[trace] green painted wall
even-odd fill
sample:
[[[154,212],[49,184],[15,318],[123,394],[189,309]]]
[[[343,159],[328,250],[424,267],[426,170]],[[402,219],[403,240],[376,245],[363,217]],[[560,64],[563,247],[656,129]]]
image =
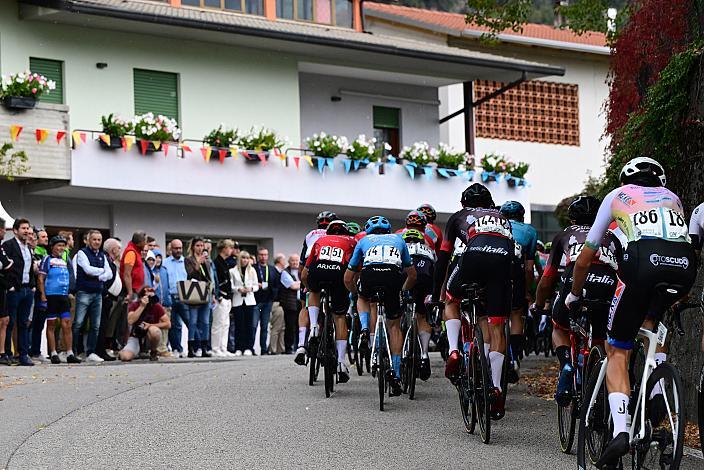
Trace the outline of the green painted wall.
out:
[[[179,73],[180,119],[184,138],[199,139],[221,123],[244,130],[255,124],[271,127],[294,143],[300,142],[298,71],[296,58],[279,54],[202,42],[180,41],[175,39],[55,24],[49,22],[20,20],[15,0],[2,0],[0,4],[0,73],[7,74],[28,69],[30,56],[64,61],[65,102],[70,108],[71,128],[76,129],[99,129],[101,115],[113,112],[131,118],[134,112],[133,69],[140,68]],[[95,68],[99,61],[109,65],[104,69]]]

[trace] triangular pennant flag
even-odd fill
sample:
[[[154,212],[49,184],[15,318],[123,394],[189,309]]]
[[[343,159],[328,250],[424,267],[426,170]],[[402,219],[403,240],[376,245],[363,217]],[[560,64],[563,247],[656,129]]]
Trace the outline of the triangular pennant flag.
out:
[[[359,169],[361,162],[360,160],[354,160],[354,169],[357,170]]]
[[[390,155],[387,157],[387,161],[389,165],[394,165],[398,162],[396,162],[396,158]]]
[[[328,167],[332,170],[334,170],[334,158],[326,158],[325,160]]]
[[[183,144],[179,144],[180,148],[181,148],[182,152],[192,152],[192,150],[189,145]]]
[[[242,150],[241,152],[242,156],[248,159],[250,159],[250,155],[249,154],[246,150]]]
[[[23,127],[18,125],[11,125],[10,128],[10,132],[11,140],[13,141],[17,141],[23,129]]]
[[[140,144],[141,150],[142,155],[146,155],[146,151],[149,145],[149,141],[145,140],[140,140]]]
[[[487,182],[489,178],[489,172],[485,171],[484,170],[481,174],[481,178],[482,182]]]
[[[308,155],[304,155],[303,157],[310,166],[311,167],[313,167],[313,162],[312,157]]]
[[[464,174],[466,174],[468,181],[472,181],[474,178],[475,174],[475,170],[469,170]]]
[[[164,155],[165,157],[168,156],[168,152],[170,147],[170,144],[167,142],[163,142],[162,144],[162,148],[164,152]]]
[[[111,136],[107,134],[100,134],[99,137],[100,140],[104,142],[107,146],[110,146],[111,144]]]
[[[438,168],[437,170],[440,175],[446,178],[448,178],[451,176],[448,170],[449,169],[442,168]]]
[[[151,141],[151,143],[156,151],[158,151],[160,149],[161,145],[161,141]]]
[[[49,135],[50,131],[46,129],[36,129],[35,132],[36,141],[39,143],[44,143]]]
[[[221,164],[223,164],[227,155],[228,151],[227,149],[218,149],[219,160]]]
[[[82,133],[78,131],[73,131],[72,134],[73,145],[76,149],[81,143],[85,143],[86,139],[85,137],[85,133]]]
[[[56,140],[57,144],[60,144],[62,139],[64,139],[66,135],[66,132],[64,131],[57,131]]]
[[[322,174],[324,170],[325,166],[326,163],[324,158],[320,157],[317,157],[317,163],[318,171]]]
[[[203,157],[206,162],[209,162],[212,150],[210,147],[202,147],[201,149],[201,153]]]
[[[124,136],[122,139],[122,143],[123,151],[126,152],[130,150],[136,139],[134,136]]]
[[[293,157],[294,162],[296,169],[301,169],[299,168],[300,162],[300,157]]]
[[[346,173],[349,173],[353,162],[352,161],[351,159],[345,159],[343,161]]]
[[[262,164],[266,165],[267,162],[266,155],[264,152],[260,152],[257,154],[259,159]]]
[[[285,160],[286,157],[284,153],[283,154],[279,148],[275,148],[274,151],[275,156],[277,156],[281,161]]]
[[[426,166],[422,168],[427,179],[432,179],[432,167]]]
[[[239,157],[238,148],[233,146],[229,148],[232,156],[235,160]]]
[[[412,179],[415,179],[415,166],[412,164],[410,163],[405,165],[406,170],[408,171],[409,175]]]

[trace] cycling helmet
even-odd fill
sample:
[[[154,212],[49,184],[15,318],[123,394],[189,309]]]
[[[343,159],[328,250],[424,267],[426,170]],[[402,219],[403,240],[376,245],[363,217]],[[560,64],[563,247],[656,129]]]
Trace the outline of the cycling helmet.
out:
[[[347,228],[346,222],[339,220],[334,220],[329,223],[326,230],[326,235],[349,235],[349,232]]]
[[[569,219],[580,225],[592,225],[595,219],[601,202],[596,198],[592,196],[578,196],[570,205],[568,209],[568,215]]]
[[[545,253],[548,254],[550,253],[552,246],[552,242],[550,241],[545,243]]]
[[[483,208],[490,208],[494,206],[494,203],[490,191],[483,185],[479,183],[474,183],[462,192],[461,203],[463,207],[469,207],[474,208],[478,207]]]
[[[50,238],[48,246],[51,248],[55,245],[60,243],[67,244],[67,239],[61,235],[57,235]]]
[[[500,208],[500,212],[510,220],[516,220],[523,221],[525,214],[525,210],[523,206],[520,202],[516,201],[506,201]]]
[[[418,211],[425,215],[426,219],[428,223],[432,223],[436,220],[437,214],[435,210],[430,204],[426,203],[418,207],[417,210]]]
[[[545,253],[545,245],[541,240],[537,240],[536,243],[536,250],[541,253]]]
[[[347,222],[346,226],[348,231],[350,235],[357,235],[362,230],[360,225],[358,223],[354,222]]]
[[[427,224],[427,220],[425,215],[421,212],[417,210],[409,212],[405,219],[405,223],[407,227],[420,227],[424,229]]]
[[[643,157],[645,156],[632,159],[624,166],[620,174],[620,181],[626,184],[633,179],[637,179],[638,176],[648,178],[653,176],[658,178],[662,186],[666,186],[666,178],[664,168],[655,160],[649,157]]]
[[[373,216],[368,219],[365,225],[365,232],[368,234],[387,234],[391,232],[391,225],[388,219],[382,216]]]
[[[332,212],[328,211],[324,211],[319,213],[316,220],[319,228],[324,228],[331,222],[338,219],[336,214]]]
[[[424,235],[419,230],[413,229],[407,229],[402,235],[403,240],[407,243],[420,243],[424,242]]]

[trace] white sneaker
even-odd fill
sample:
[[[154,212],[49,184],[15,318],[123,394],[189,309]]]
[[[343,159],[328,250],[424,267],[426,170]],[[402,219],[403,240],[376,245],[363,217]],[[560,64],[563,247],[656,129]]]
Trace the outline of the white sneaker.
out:
[[[80,353],[78,356],[78,358],[82,360],[82,361],[86,361],[86,357],[85,353]],[[64,352],[63,354],[65,354]]]
[[[235,357],[235,354],[229,351],[225,350],[226,351],[223,351],[225,357]]]
[[[64,351],[63,351],[58,354],[60,361],[62,362],[66,362],[67,357],[67,353]],[[80,360],[80,357],[79,358]]]
[[[188,352],[186,351],[181,351],[178,355],[179,358],[187,358],[188,356]]]
[[[195,356],[198,357],[202,357],[202,351],[201,349],[197,349],[195,352]]]
[[[246,356],[252,356],[253,354],[251,350],[248,349],[244,351],[243,355]]]
[[[106,349],[106,355],[107,355],[113,358],[117,358],[118,356],[116,352],[110,349]]]
[[[86,359],[87,362],[97,363],[101,363],[104,362],[104,359],[103,359],[96,354],[95,353],[91,353]]]
[[[223,351],[217,350],[212,350],[212,356],[217,357],[225,357],[225,355]]]
[[[237,350],[234,354],[235,357],[239,357],[242,356],[242,352],[241,350]]]

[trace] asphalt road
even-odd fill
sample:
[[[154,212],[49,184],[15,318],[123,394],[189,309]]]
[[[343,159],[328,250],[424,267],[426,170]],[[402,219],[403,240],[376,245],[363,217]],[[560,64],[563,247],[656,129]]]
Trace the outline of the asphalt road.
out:
[[[433,356],[433,377],[426,383],[419,383],[415,402],[403,397],[387,399],[386,412],[379,412],[376,384],[367,374],[340,385],[332,398],[325,399],[323,386],[308,387],[306,370],[293,364],[290,356],[239,358],[235,360],[116,364],[0,368],[0,469],[159,468],[307,469],[311,468],[380,469],[452,468],[457,469],[575,469],[576,457],[558,452],[553,403],[527,395],[523,386],[512,389],[507,404],[507,416],[492,426],[492,444],[483,445],[478,436],[465,434],[455,390],[442,376],[440,356]],[[688,457],[684,468],[702,468],[702,461]],[[536,367],[535,358],[524,362],[524,368]]]

